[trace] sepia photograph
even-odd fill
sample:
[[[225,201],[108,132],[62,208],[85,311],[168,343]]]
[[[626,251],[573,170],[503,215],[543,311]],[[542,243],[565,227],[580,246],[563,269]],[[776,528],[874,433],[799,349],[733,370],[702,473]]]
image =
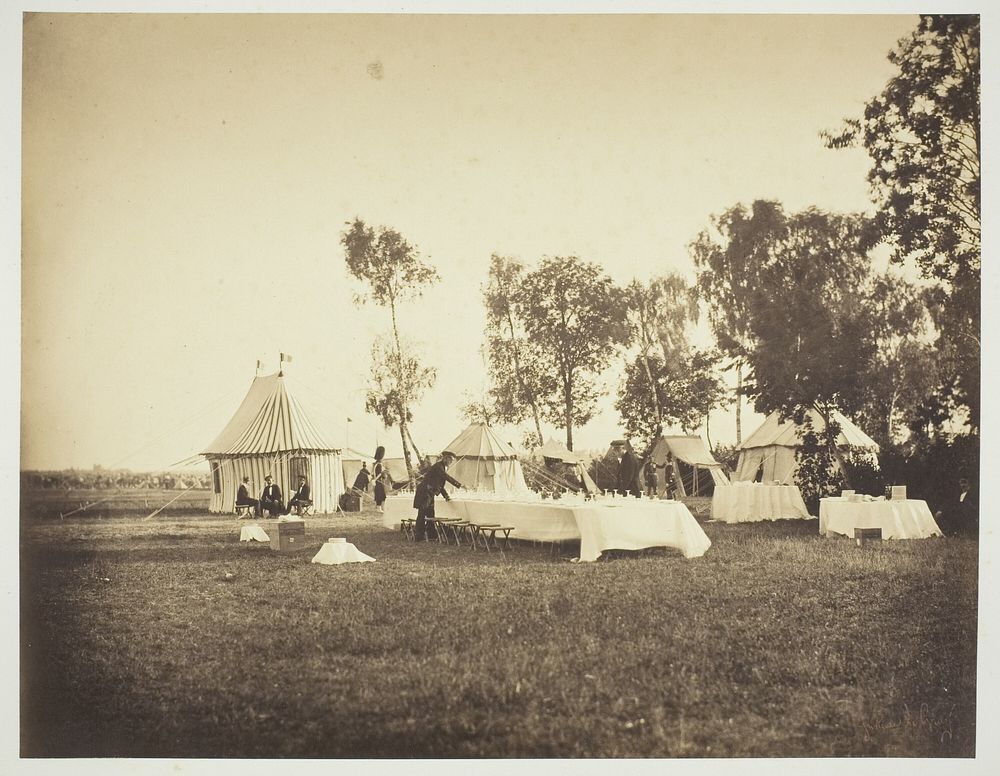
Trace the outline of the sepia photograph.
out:
[[[980,513],[980,486],[990,499],[990,383],[982,341],[983,85],[980,30],[998,18],[979,7],[733,4],[354,4],[78,3],[5,9],[11,148],[7,304],[12,353],[10,492],[18,492],[18,532],[9,557],[11,749],[14,767],[163,768],[260,767],[267,760],[364,767],[546,767],[545,761],[621,760],[644,767],[901,767],[983,771],[991,754],[989,698],[991,518]]]

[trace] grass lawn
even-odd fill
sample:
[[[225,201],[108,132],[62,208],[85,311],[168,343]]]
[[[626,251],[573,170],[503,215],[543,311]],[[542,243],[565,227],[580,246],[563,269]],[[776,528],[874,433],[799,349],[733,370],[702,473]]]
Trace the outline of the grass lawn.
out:
[[[307,550],[289,555],[238,542],[239,524],[231,517],[198,515],[87,517],[21,521],[21,754],[25,757],[340,757],[377,758],[889,756],[972,757],[975,753],[977,543],[966,539],[894,541],[860,549],[850,540],[821,539],[816,520],[738,525],[703,524],[714,545],[703,558],[688,560],[666,549],[622,554],[592,564],[569,562],[579,547],[519,546],[504,556],[408,541],[380,526],[379,514],[309,518]],[[322,540],[343,535],[378,562],[329,567],[308,563]]]

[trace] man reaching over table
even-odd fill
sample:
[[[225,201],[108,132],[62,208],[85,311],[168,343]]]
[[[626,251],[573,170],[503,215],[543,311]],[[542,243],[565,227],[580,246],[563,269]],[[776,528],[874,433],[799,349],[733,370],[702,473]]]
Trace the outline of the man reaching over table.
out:
[[[435,517],[434,500],[436,495],[442,495],[447,502],[451,498],[444,489],[446,482],[458,488],[464,487],[461,483],[447,474],[447,469],[455,461],[455,455],[449,451],[444,451],[439,461],[432,465],[425,473],[416,488],[413,505],[418,510],[416,519],[415,532],[416,540],[423,540],[426,535],[426,519]]]

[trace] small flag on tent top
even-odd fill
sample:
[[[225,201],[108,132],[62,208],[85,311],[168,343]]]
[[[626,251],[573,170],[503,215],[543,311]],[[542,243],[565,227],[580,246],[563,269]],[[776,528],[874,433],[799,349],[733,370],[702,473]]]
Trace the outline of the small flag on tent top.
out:
[[[292,356],[281,352],[280,357],[281,362],[286,363],[291,363],[293,359],[292,360]]]

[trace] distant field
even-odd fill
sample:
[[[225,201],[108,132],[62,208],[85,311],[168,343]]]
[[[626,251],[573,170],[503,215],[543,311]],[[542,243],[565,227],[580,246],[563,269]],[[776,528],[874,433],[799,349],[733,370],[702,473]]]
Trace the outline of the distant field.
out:
[[[203,489],[95,489],[54,489],[27,489],[21,492],[21,514],[23,519],[44,519],[72,513],[76,516],[94,517],[135,515],[137,511],[147,510],[152,511],[163,506],[165,514],[174,514],[195,512],[207,513],[210,500],[210,491]]]
[[[23,521],[21,556],[22,755],[28,757],[729,757],[820,756],[969,757],[975,753],[977,544],[966,538],[890,542],[862,549],[849,540],[821,539],[814,520],[731,526],[704,524],[714,545],[702,559],[686,560],[670,550],[622,553],[592,564],[569,563],[579,546],[519,546],[504,556],[409,541],[380,527],[378,514],[368,512],[309,520],[307,550],[291,556],[239,542],[237,520],[201,514],[141,520],[142,514]],[[339,534],[378,559],[376,563],[328,567],[308,563],[322,541]]]

